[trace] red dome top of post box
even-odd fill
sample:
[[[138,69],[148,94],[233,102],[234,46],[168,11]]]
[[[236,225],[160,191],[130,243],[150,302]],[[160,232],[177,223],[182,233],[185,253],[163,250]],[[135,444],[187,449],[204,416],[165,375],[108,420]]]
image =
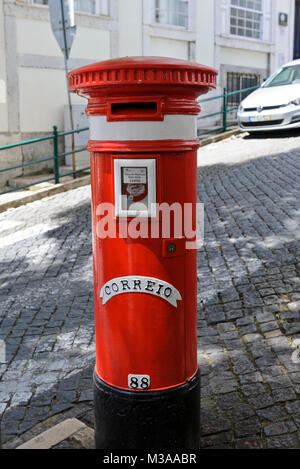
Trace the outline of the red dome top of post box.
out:
[[[216,81],[217,71],[202,65],[182,60],[164,57],[124,57],[100,62],[69,72],[68,77],[70,90],[88,98],[89,102],[86,111],[88,115],[107,115],[108,120],[116,120],[112,117],[111,104],[114,100],[125,102],[150,102],[156,95],[159,110],[158,114],[162,120],[164,114],[191,114],[195,115],[199,113],[200,108],[196,101],[197,96],[208,92],[210,88],[216,88]]]

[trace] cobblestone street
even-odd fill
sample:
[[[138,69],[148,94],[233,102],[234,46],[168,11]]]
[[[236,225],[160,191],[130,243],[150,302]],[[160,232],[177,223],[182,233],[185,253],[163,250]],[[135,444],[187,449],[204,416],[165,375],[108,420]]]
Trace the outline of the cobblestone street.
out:
[[[199,151],[198,189],[199,200],[205,204],[205,241],[198,253],[198,358],[202,379],[201,421],[202,427],[201,448],[300,448],[300,363],[294,363],[291,356],[296,349],[294,341],[300,338],[300,139],[296,134],[257,137],[241,136],[204,147]],[[90,188],[86,186],[36,202],[0,214],[0,338],[6,342],[7,363],[0,365],[0,414],[2,418],[2,441],[6,447],[15,447],[24,440],[26,432],[47,419],[51,422],[68,414],[92,423],[92,387],[91,378],[94,359],[92,262],[91,251]]]

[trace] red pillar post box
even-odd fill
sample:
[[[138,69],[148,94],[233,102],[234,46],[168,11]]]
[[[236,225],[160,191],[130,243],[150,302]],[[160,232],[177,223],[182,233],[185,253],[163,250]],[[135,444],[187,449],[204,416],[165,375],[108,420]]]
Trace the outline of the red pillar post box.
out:
[[[87,146],[91,153],[93,243],[96,341],[96,363],[94,376],[96,448],[159,449],[199,448],[200,385],[197,361],[196,304],[196,250],[188,248],[184,217],[195,227],[196,188],[197,174],[196,154],[199,144],[196,133],[196,121],[200,108],[196,100],[199,95],[216,86],[216,71],[200,65],[175,59],[152,57],[127,57],[98,63],[70,72],[68,76],[70,90],[88,98],[87,113],[90,117],[90,140]],[[184,210],[186,204],[192,205],[187,215]]]

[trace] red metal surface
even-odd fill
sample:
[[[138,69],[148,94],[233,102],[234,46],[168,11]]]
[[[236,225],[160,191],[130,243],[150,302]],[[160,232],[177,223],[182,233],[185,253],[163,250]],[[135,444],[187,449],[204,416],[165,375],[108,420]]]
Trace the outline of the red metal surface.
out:
[[[90,152],[96,152],[100,150],[102,152],[118,152],[124,153],[124,157],[128,158],[132,157],[125,153],[130,153],[132,150],[131,144],[134,144],[134,152],[145,152],[150,151],[161,152],[174,151],[174,140],[161,140],[155,141],[151,141],[134,141],[136,142],[128,141],[89,141],[87,147]],[[195,149],[195,143],[199,144],[199,140],[181,140],[177,139],[176,142],[176,151],[189,151]]]
[[[71,91],[82,92],[80,90],[110,87],[119,88],[126,85],[138,85],[144,88],[146,84],[151,84],[153,92],[153,86],[173,86],[177,85],[190,87],[195,86],[198,90],[201,86],[205,88],[204,92],[207,92],[207,87],[216,87],[216,71],[212,69],[199,64],[177,59],[162,57],[124,57],[105,61],[86,66],[68,73],[69,82],[69,87]]]
[[[191,379],[197,371],[196,302],[196,251],[187,251],[182,248],[182,239],[178,240],[178,250],[173,256],[164,254],[166,243],[175,241],[171,234],[170,239],[100,239],[97,235],[97,225],[102,217],[97,214],[98,203],[102,201],[114,203],[113,170],[113,158],[123,158],[129,155],[107,151],[91,153],[93,231],[94,235],[93,245],[95,285],[96,353],[97,358],[96,370],[100,378],[112,385],[127,389],[128,374],[145,374],[151,376],[151,390],[162,389],[179,385]],[[190,150],[190,142],[186,145],[187,151],[183,151],[184,141],[180,142],[182,150],[177,152],[177,142],[173,142],[173,149],[164,153],[153,153],[153,149],[157,148],[160,142],[148,143],[148,152],[138,153],[134,142],[129,143],[127,149],[131,158],[157,158],[157,185],[160,189],[157,203],[166,202],[171,205],[175,202],[196,202],[196,151],[198,147],[198,141],[194,141],[194,149]],[[168,282],[179,290],[183,299],[176,308],[160,298],[145,294],[125,294],[116,296],[104,305],[100,298],[100,291],[103,285],[111,279],[131,275],[154,277]],[[116,220],[116,231],[118,236],[121,222]],[[142,223],[150,223],[144,219]]]
[[[70,72],[68,76],[70,90],[89,98],[88,106],[86,111],[88,115],[107,115],[108,120],[162,120],[162,116],[166,114],[188,114],[197,115],[200,110],[196,97],[207,92],[211,88],[216,88],[216,71],[198,64],[175,59],[152,57],[127,57],[120,59],[114,59],[87,66]],[[132,107],[125,110],[123,114],[115,115],[111,112],[111,101],[132,104],[137,103],[144,99],[146,103],[153,99],[158,102],[158,109],[156,115],[149,116],[149,112],[145,113],[144,108],[137,108],[135,114]]]
[[[129,221],[114,219],[117,237],[103,239],[99,235],[99,222],[103,215],[98,214],[101,202],[114,202],[114,158],[156,159],[156,171],[157,203],[193,203],[193,225],[195,229],[195,215],[197,168],[196,156],[199,140],[176,140],[151,141],[90,141],[88,147],[91,153],[92,200],[96,343],[96,372],[106,383],[119,388],[128,389],[128,374],[149,375],[151,379],[150,391],[171,388],[189,381],[196,374],[197,367],[196,302],[196,250],[185,250],[184,239],[174,239],[174,233],[170,232],[170,239],[135,239],[118,237],[119,233]],[[162,120],[167,113],[194,114],[198,112],[197,96],[215,86],[216,72],[200,65],[164,58],[126,58],[100,63],[69,73],[70,88],[89,98],[88,114],[106,115],[108,120],[146,120],[151,126],[151,120]],[[116,295],[103,305],[100,295],[101,289],[106,282],[115,278],[130,276],[156,277],[173,285],[181,294],[182,300],[177,302],[177,308],[161,298],[144,293]],[[168,243],[177,243],[176,253],[171,254],[167,252]],[[130,106],[126,109],[126,103],[150,103],[158,105]],[[141,219],[141,224],[149,224],[149,219]]]

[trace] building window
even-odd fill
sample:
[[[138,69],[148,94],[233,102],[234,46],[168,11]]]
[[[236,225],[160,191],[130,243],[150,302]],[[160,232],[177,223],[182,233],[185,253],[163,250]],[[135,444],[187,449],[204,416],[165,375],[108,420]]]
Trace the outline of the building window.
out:
[[[244,73],[244,74],[228,72],[227,75],[227,91],[228,93],[240,90],[257,86],[260,84],[260,75],[252,74],[248,74]],[[228,105],[239,105],[239,103],[249,95],[252,91],[240,93],[234,95],[228,96]]]
[[[109,0],[74,0],[74,7],[75,11],[88,13],[92,14],[103,15],[109,15]],[[44,5],[48,5],[48,0],[28,0],[28,3]]]
[[[74,3],[75,11],[90,13],[90,14],[109,15],[109,0],[75,0]]]
[[[154,0],[154,6],[153,21],[156,23],[165,24],[182,27],[188,29],[188,18],[189,0]]]
[[[261,39],[263,38],[263,0],[231,0],[230,17],[230,32],[231,34],[250,38]]]
[[[96,14],[107,16],[109,16],[110,12],[109,7],[110,0],[98,0],[96,6]]]
[[[75,11],[84,12],[92,14],[95,14],[96,12],[96,4],[95,0],[74,0],[74,7]]]

